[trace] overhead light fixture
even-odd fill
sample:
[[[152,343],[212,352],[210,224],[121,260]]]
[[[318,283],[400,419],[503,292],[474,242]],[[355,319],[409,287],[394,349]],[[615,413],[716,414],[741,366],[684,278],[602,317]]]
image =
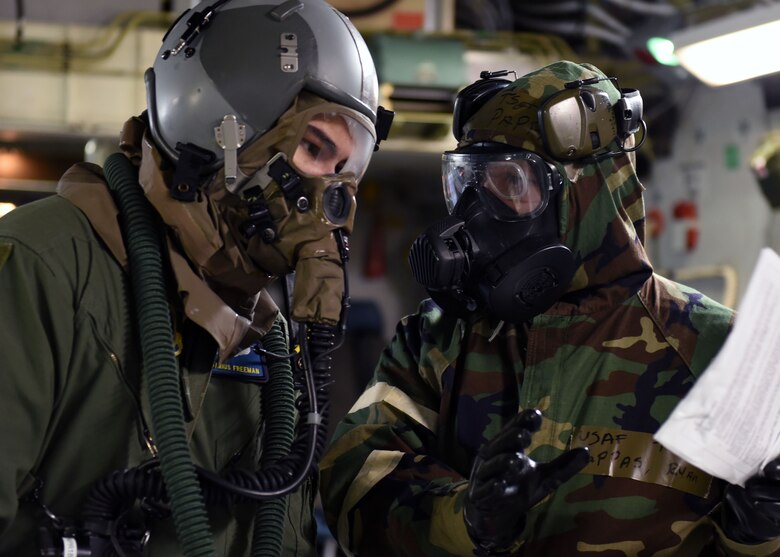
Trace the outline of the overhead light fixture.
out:
[[[674,44],[669,39],[661,37],[652,37],[647,40],[646,45],[648,51],[658,63],[670,66],[679,66],[679,61],[674,53]]]
[[[721,86],[780,71],[780,2],[767,5],[761,5],[684,29],[670,35],[670,39],[674,45],[674,53],[683,67],[706,84],[713,86]]]

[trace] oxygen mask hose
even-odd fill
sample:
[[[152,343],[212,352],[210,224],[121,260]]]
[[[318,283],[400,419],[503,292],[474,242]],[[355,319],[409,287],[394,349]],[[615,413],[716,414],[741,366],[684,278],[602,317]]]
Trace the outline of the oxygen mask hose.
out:
[[[269,382],[262,387],[260,404],[264,411],[264,436],[260,472],[246,471],[249,475],[265,478],[256,482],[239,478],[238,484],[251,486],[262,485],[282,486],[288,482],[296,465],[290,464],[290,451],[295,431],[295,399],[292,368],[289,359],[296,354],[286,354],[288,343],[284,320],[280,317],[274,323],[256,350],[266,356],[269,367]],[[137,500],[142,500],[152,509],[158,504],[168,500],[159,467],[153,461],[140,467],[127,470],[116,470],[94,485],[82,509],[83,524],[89,532],[91,545],[112,543],[115,553],[93,553],[93,555],[137,555],[128,549],[138,539],[114,540],[100,534],[116,527],[125,511]],[[260,500],[256,508],[252,552],[252,557],[275,556],[281,553],[287,504],[286,497],[272,495],[268,497],[246,497],[250,500]],[[204,479],[202,486],[207,506],[222,505],[238,498],[232,485],[223,489],[212,484],[214,473],[195,467]]]
[[[205,504],[190,453],[185,430],[177,361],[174,352],[174,343],[166,287],[164,280],[161,239],[152,208],[138,183],[137,170],[123,154],[117,153],[110,155],[104,166],[107,180],[120,212],[139,327],[145,377],[148,388],[153,426],[159,449],[160,469],[171,505],[175,527],[184,555],[188,557],[216,557]]]
[[[288,457],[295,434],[295,398],[292,368],[288,359],[267,357],[270,369],[268,383],[261,388],[261,406],[264,428],[260,466],[261,471]],[[252,557],[260,557],[281,555],[285,520],[288,504],[287,496],[259,501],[256,507],[252,541]],[[262,338],[263,350],[271,354],[284,354],[288,348],[288,337],[281,316],[273,324],[270,331]]]
[[[266,410],[263,454],[259,471],[232,469],[221,474],[193,465],[184,433],[183,416],[165,286],[161,275],[162,259],[153,210],[138,185],[135,168],[122,154],[115,154],[106,161],[106,174],[124,222],[133,291],[137,301],[145,372],[149,387],[153,422],[160,450],[159,467],[149,466],[112,473],[94,487],[83,509],[84,523],[115,524],[135,499],[143,499],[149,504],[170,501],[178,536],[186,556],[215,555],[209,530],[204,499],[211,504],[243,499],[260,501],[253,539],[253,557],[278,554],[281,549],[281,527],[271,528],[279,531],[278,539],[269,536],[269,525],[283,523],[287,507],[283,497],[298,488],[317,467],[327,439],[326,419],[329,390],[332,383],[331,354],[343,343],[349,306],[349,288],[346,270],[348,248],[340,229],[335,234],[342,261],[344,289],[339,327],[312,323],[299,324],[298,335],[301,353],[287,353],[288,342],[282,319],[277,320],[256,350],[267,356],[273,385],[264,386],[261,404]],[[291,358],[296,358],[304,377],[298,437],[293,441],[295,402]]]

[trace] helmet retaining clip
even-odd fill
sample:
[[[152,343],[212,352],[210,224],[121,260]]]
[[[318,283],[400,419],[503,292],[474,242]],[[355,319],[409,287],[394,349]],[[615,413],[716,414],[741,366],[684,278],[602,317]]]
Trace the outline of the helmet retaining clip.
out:
[[[179,154],[170,188],[171,196],[178,201],[191,202],[196,199],[202,170],[208,167],[216,158],[212,152],[190,143],[184,144],[178,142],[176,148]]]
[[[224,170],[226,187],[236,182],[238,165],[237,160],[237,150],[243,145],[246,136],[245,131],[246,125],[238,123],[236,116],[232,114],[225,115],[220,126],[214,128],[215,138],[217,143],[224,151]]]

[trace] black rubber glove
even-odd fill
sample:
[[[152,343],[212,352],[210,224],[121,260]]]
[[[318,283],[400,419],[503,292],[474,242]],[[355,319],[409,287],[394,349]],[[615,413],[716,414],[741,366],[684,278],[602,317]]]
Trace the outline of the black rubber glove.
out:
[[[588,448],[580,448],[568,451],[548,463],[537,463],[525,455],[524,451],[529,445],[533,433],[540,429],[542,418],[541,413],[535,409],[523,411],[513,418],[497,436],[481,447],[472,467],[464,514],[468,533],[477,546],[480,555],[498,555],[509,550],[521,534],[525,526],[526,511],[578,472],[589,462]]]
[[[725,489],[722,519],[723,529],[729,538],[740,543],[755,544],[771,540],[780,537],[780,456],[765,466],[762,475],[756,475],[747,480],[744,488],[736,485],[730,485]]]

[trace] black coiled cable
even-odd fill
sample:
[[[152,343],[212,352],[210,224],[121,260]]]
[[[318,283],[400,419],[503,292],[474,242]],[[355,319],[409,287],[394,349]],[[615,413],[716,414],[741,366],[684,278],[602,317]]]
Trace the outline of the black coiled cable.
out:
[[[292,492],[312,473],[316,471],[327,440],[327,420],[329,391],[332,384],[332,354],[344,341],[349,303],[349,286],[346,268],[348,249],[346,239],[341,230],[336,230],[334,234],[342,261],[344,289],[340,322],[338,327],[321,324],[301,324],[298,336],[301,347],[300,360],[305,386],[301,394],[299,431],[288,455],[257,471],[235,469],[226,471],[222,475],[197,466],[196,471],[202,487],[204,500],[210,504],[222,503],[244,499],[255,500],[274,499]],[[131,470],[116,471],[94,486],[82,513],[86,522],[95,519],[103,522],[116,523],[119,516],[137,499],[145,500],[147,507],[157,508],[168,500],[158,466],[142,466]]]
[[[338,347],[336,341],[336,328],[325,325],[308,325],[308,347],[314,357],[311,366],[312,382],[302,396],[302,409],[308,410],[300,424],[300,431],[287,458],[282,459],[258,472],[238,469],[229,470],[220,475],[196,466],[204,491],[204,498],[210,503],[223,503],[236,498],[260,499],[273,498],[293,490],[315,469],[323,452],[327,435],[327,403],[332,382],[332,351]],[[95,485],[84,507],[84,516],[110,519],[118,515],[127,501],[142,498],[154,501],[166,500],[165,489],[157,467],[146,466],[127,470],[117,470]],[[291,485],[290,480],[299,475],[301,480]],[[313,442],[314,450],[309,458],[307,454]],[[309,404],[313,392],[315,403]],[[303,461],[308,461],[305,467],[300,466]]]
[[[218,486],[233,498],[262,499],[277,497],[294,490],[316,469],[327,439],[326,414],[330,385],[332,381],[330,353],[336,348],[336,328],[327,325],[309,324],[300,327],[303,368],[311,370],[306,376],[306,388],[303,392],[299,430],[288,457],[280,460],[258,472],[238,469],[229,470],[220,475],[198,468],[201,478],[208,481],[203,487],[208,491],[210,484]]]
[[[301,366],[303,371],[305,387],[302,391],[299,410],[303,418],[300,422],[299,432],[291,448],[290,455],[259,472],[236,470],[227,471],[223,477],[198,467],[201,477],[222,488],[233,497],[244,497],[250,499],[263,499],[289,493],[298,487],[310,473],[315,472],[327,440],[327,421],[329,392],[332,384],[332,354],[344,341],[348,314],[350,306],[348,274],[346,270],[349,257],[349,248],[343,230],[333,231],[342,264],[344,285],[339,327],[313,323],[300,325],[298,338],[301,346]]]
[[[301,396],[301,419],[298,433],[288,455],[257,471],[237,469],[228,470],[220,474],[195,466],[207,505],[224,504],[246,500],[264,500],[275,499],[296,489],[311,473],[315,472],[327,440],[327,418],[329,390],[332,383],[332,353],[339,345],[335,327],[309,324],[301,326],[303,368],[311,371],[305,374],[306,388]],[[82,510],[83,523],[87,526],[100,524],[102,529],[114,526],[135,500],[142,500],[143,508],[159,510],[161,505],[167,503],[167,495],[159,468],[156,464],[147,464],[136,468],[114,471],[94,486]],[[108,557],[117,556],[121,543],[108,546],[99,554]]]
[[[334,328],[324,325],[312,324],[309,329],[309,344],[311,352],[316,355],[312,364],[312,368],[315,375],[315,394],[322,418],[322,425],[317,432],[315,460],[318,463],[324,451],[327,440],[327,425],[330,407],[329,402],[329,392],[333,383],[332,366],[332,358],[331,354],[336,347],[336,332]]]
[[[146,498],[156,501],[163,501],[166,497],[164,483],[157,467],[141,466],[136,468],[125,470],[116,470],[94,485],[84,506],[84,517],[88,519],[93,518],[112,519],[119,515],[127,504],[126,502],[141,498]]]

